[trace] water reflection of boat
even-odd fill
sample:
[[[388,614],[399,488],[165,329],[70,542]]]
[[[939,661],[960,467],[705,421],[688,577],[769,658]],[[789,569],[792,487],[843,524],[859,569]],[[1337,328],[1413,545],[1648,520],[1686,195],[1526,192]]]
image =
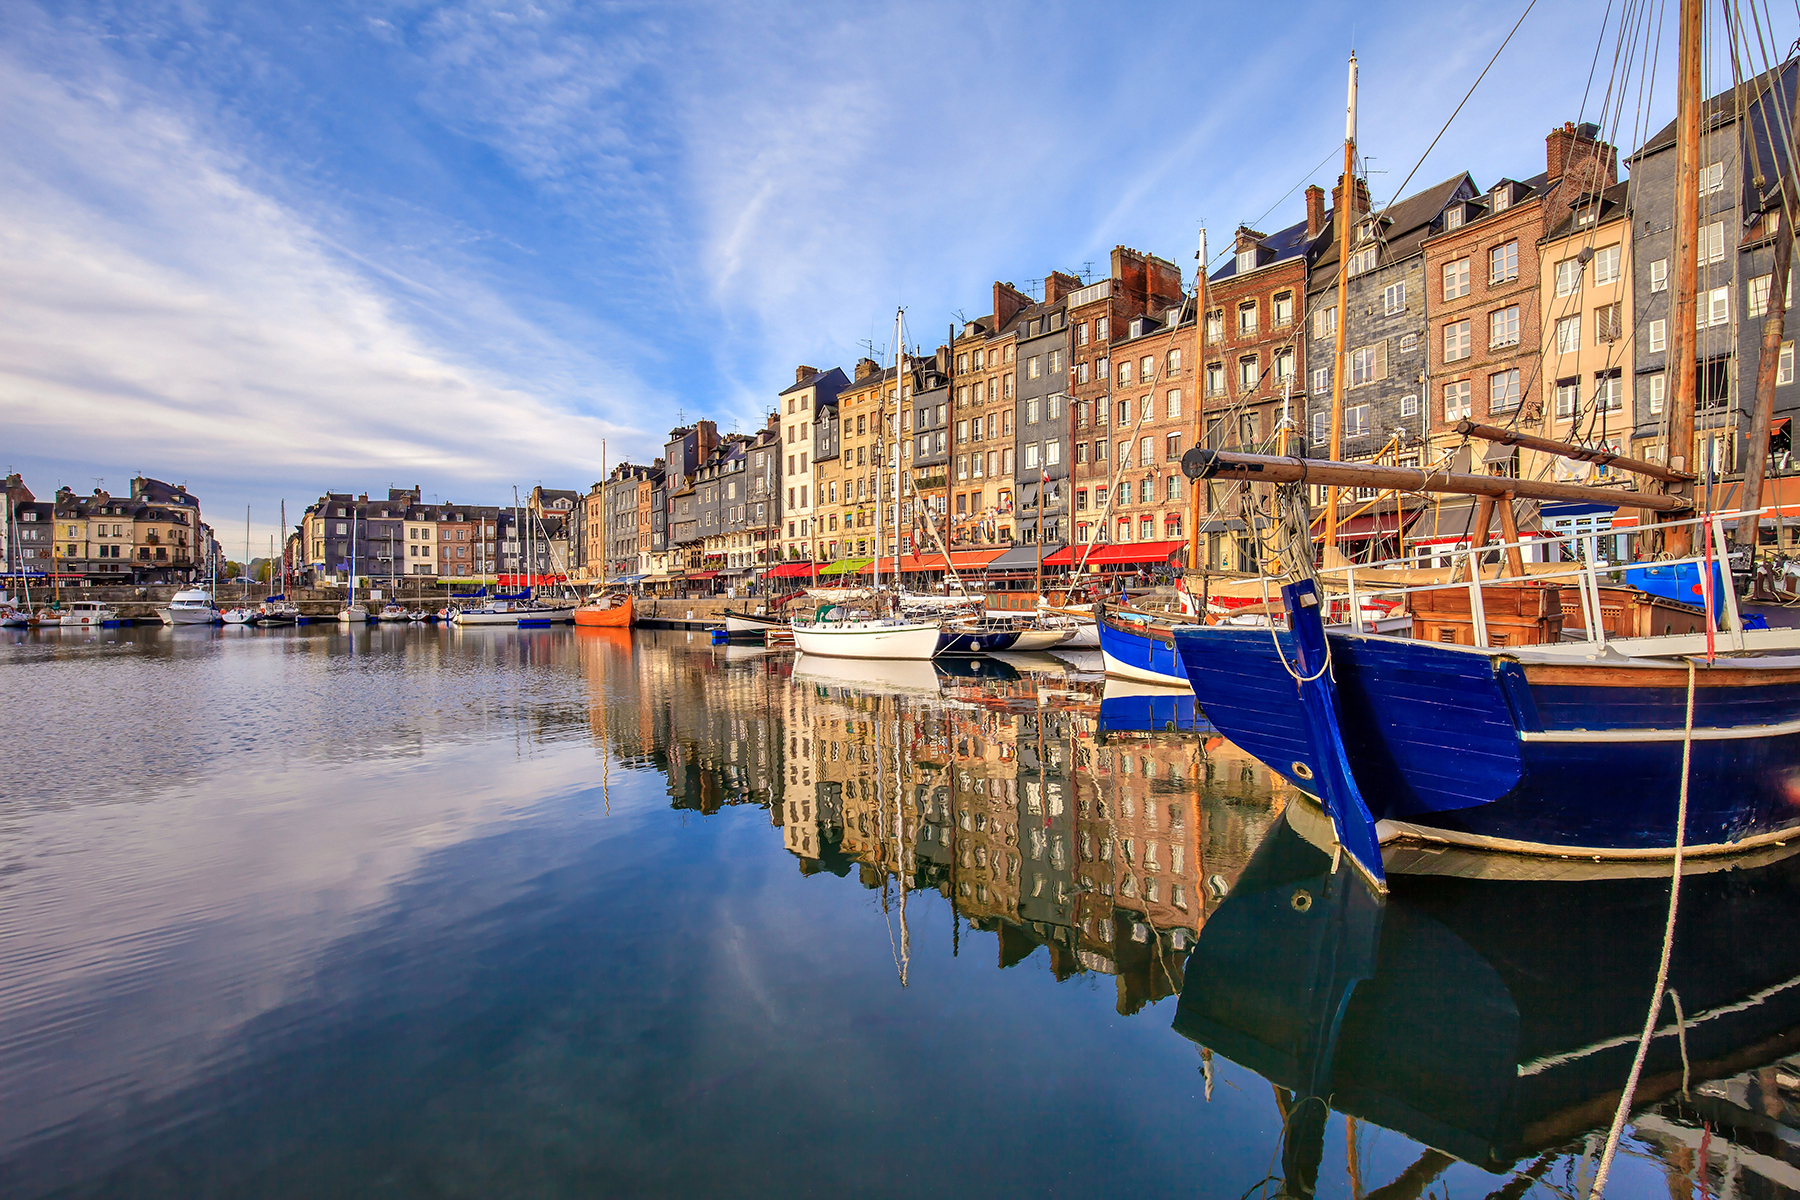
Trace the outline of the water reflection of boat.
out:
[[[849,688],[860,691],[879,693],[898,692],[939,692],[939,673],[929,659],[862,659],[802,653],[795,657],[791,678],[797,681]]]
[[[1109,676],[1105,680],[1099,715],[1099,732],[1210,732],[1211,728],[1198,708],[1192,691]]]
[[[1204,929],[1188,964],[1175,1026],[1179,1032],[1295,1093],[1282,1154],[1289,1195],[1311,1194],[1327,1107],[1375,1122],[1484,1169],[1498,1170],[1606,1125],[1629,1069],[1656,974],[1668,894],[1667,878],[1534,883],[1396,877],[1386,904],[1286,820],[1277,824]],[[1691,1086],[1760,1066],[1800,1050],[1800,856],[1760,867],[1692,875],[1683,882],[1683,916],[1669,975],[1682,1020],[1668,1016],[1653,1042],[1636,1097],[1641,1108],[1682,1091],[1685,1055]]]
[[[1019,672],[1010,664],[1001,660],[992,658],[948,655],[934,660],[938,671],[944,676],[961,680],[976,679],[1015,680],[1019,678]]]

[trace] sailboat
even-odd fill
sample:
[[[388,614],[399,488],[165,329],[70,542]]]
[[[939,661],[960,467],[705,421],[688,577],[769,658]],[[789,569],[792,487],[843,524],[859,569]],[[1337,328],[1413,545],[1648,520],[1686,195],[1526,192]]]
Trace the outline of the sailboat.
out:
[[[881,497],[880,478],[884,445],[878,441],[876,459],[875,548],[872,609],[862,610],[851,608],[848,602],[820,604],[810,622],[794,622],[795,645],[805,654],[832,657],[920,660],[931,659],[939,650],[940,627],[937,621],[882,615],[878,610],[886,601],[879,587],[884,504]],[[897,398],[903,387],[904,352],[901,339],[903,310],[897,310],[895,333],[895,382]],[[882,429],[885,416],[877,416],[877,430]]]
[[[1704,596],[1708,627],[1701,633],[1609,639],[1599,619],[1588,619],[1585,640],[1526,645],[1491,645],[1479,564],[1489,507],[1498,507],[1509,536],[1511,499],[1578,499],[1642,510],[1658,518],[1667,568],[1692,568],[1710,594],[1726,513],[1696,513],[1691,484],[1634,492],[1516,479],[1195,450],[1182,459],[1188,478],[1250,480],[1274,485],[1290,581],[1280,588],[1288,631],[1203,625],[1172,634],[1198,702],[1219,731],[1323,805],[1344,851],[1377,887],[1385,887],[1384,847],[1464,848],[1615,866],[1668,860],[1680,844],[1691,859],[1782,845],[1800,830],[1792,783],[1800,765],[1800,630],[1745,628],[1730,588]],[[1326,628],[1302,484],[1382,487],[1483,497],[1466,586],[1475,645],[1457,645]],[[1683,471],[1694,443],[1700,12],[1696,0],[1683,0],[1670,360],[1678,380],[1669,390],[1670,469]],[[1583,609],[1598,605],[1598,581],[1591,554],[1562,575],[1580,591]],[[1516,534],[1506,553],[1517,564]]]
[[[356,507],[352,504],[351,511],[350,567],[346,607],[337,613],[337,620],[344,624],[369,623],[371,616],[366,604],[358,603],[355,598],[356,574],[356,542],[358,513]]]

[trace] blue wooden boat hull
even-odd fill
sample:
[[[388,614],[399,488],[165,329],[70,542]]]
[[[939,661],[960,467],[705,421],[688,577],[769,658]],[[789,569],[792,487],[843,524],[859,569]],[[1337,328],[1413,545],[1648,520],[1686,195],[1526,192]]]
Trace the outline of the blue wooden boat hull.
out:
[[[1019,637],[1017,631],[1002,631],[956,632],[944,627],[940,632],[936,655],[969,655],[993,653],[1010,649]]]
[[[1189,681],[1184,671],[1173,639],[1167,630],[1134,623],[1109,614],[1096,622],[1106,671],[1109,675],[1180,687],[1188,685]]]
[[[1590,852],[1625,857],[1663,853],[1673,846],[1680,781],[1686,668],[1519,663],[1500,652],[1492,654],[1405,640],[1333,633],[1329,636],[1344,744],[1356,782],[1377,821],[1404,823],[1447,840],[1506,849]],[[1725,685],[1747,668],[1701,668],[1695,713],[1687,843],[1701,852],[1779,837],[1800,826],[1800,672],[1771,672],[1764,683]],[[1292,669],[1298,661],[1290,635],[1262,629],[1194,626],[1174,633],[1199,705],[1220,733],[1311,794],[1307,773],[1315,773]]]

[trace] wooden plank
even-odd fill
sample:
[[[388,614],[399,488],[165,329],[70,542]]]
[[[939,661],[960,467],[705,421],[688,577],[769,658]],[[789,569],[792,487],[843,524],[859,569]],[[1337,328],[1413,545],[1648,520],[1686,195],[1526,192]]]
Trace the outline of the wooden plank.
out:
[[[1534,449],[1577,461],[1584,461],[1607,467],[1621,469],[1669,483],[1693,483],[1695,476],[1660,464],[1625,456],[1603,449],[1585,447],[1515,430],[1504,429],[1463,419],[1454,426],[1455,432],[1496,443]]]

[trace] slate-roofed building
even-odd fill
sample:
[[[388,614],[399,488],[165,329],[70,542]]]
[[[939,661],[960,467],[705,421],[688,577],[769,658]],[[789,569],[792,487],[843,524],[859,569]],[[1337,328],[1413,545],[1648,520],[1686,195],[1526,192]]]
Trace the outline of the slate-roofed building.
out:
[[[817,425],[826,409],[835,410],[836,396],[849,381],[840,368],[821,369],[803,365],[796,367],[796,382],[778,394],[782,448],[782,557],[789,561],[814,561],[815,476]]]

